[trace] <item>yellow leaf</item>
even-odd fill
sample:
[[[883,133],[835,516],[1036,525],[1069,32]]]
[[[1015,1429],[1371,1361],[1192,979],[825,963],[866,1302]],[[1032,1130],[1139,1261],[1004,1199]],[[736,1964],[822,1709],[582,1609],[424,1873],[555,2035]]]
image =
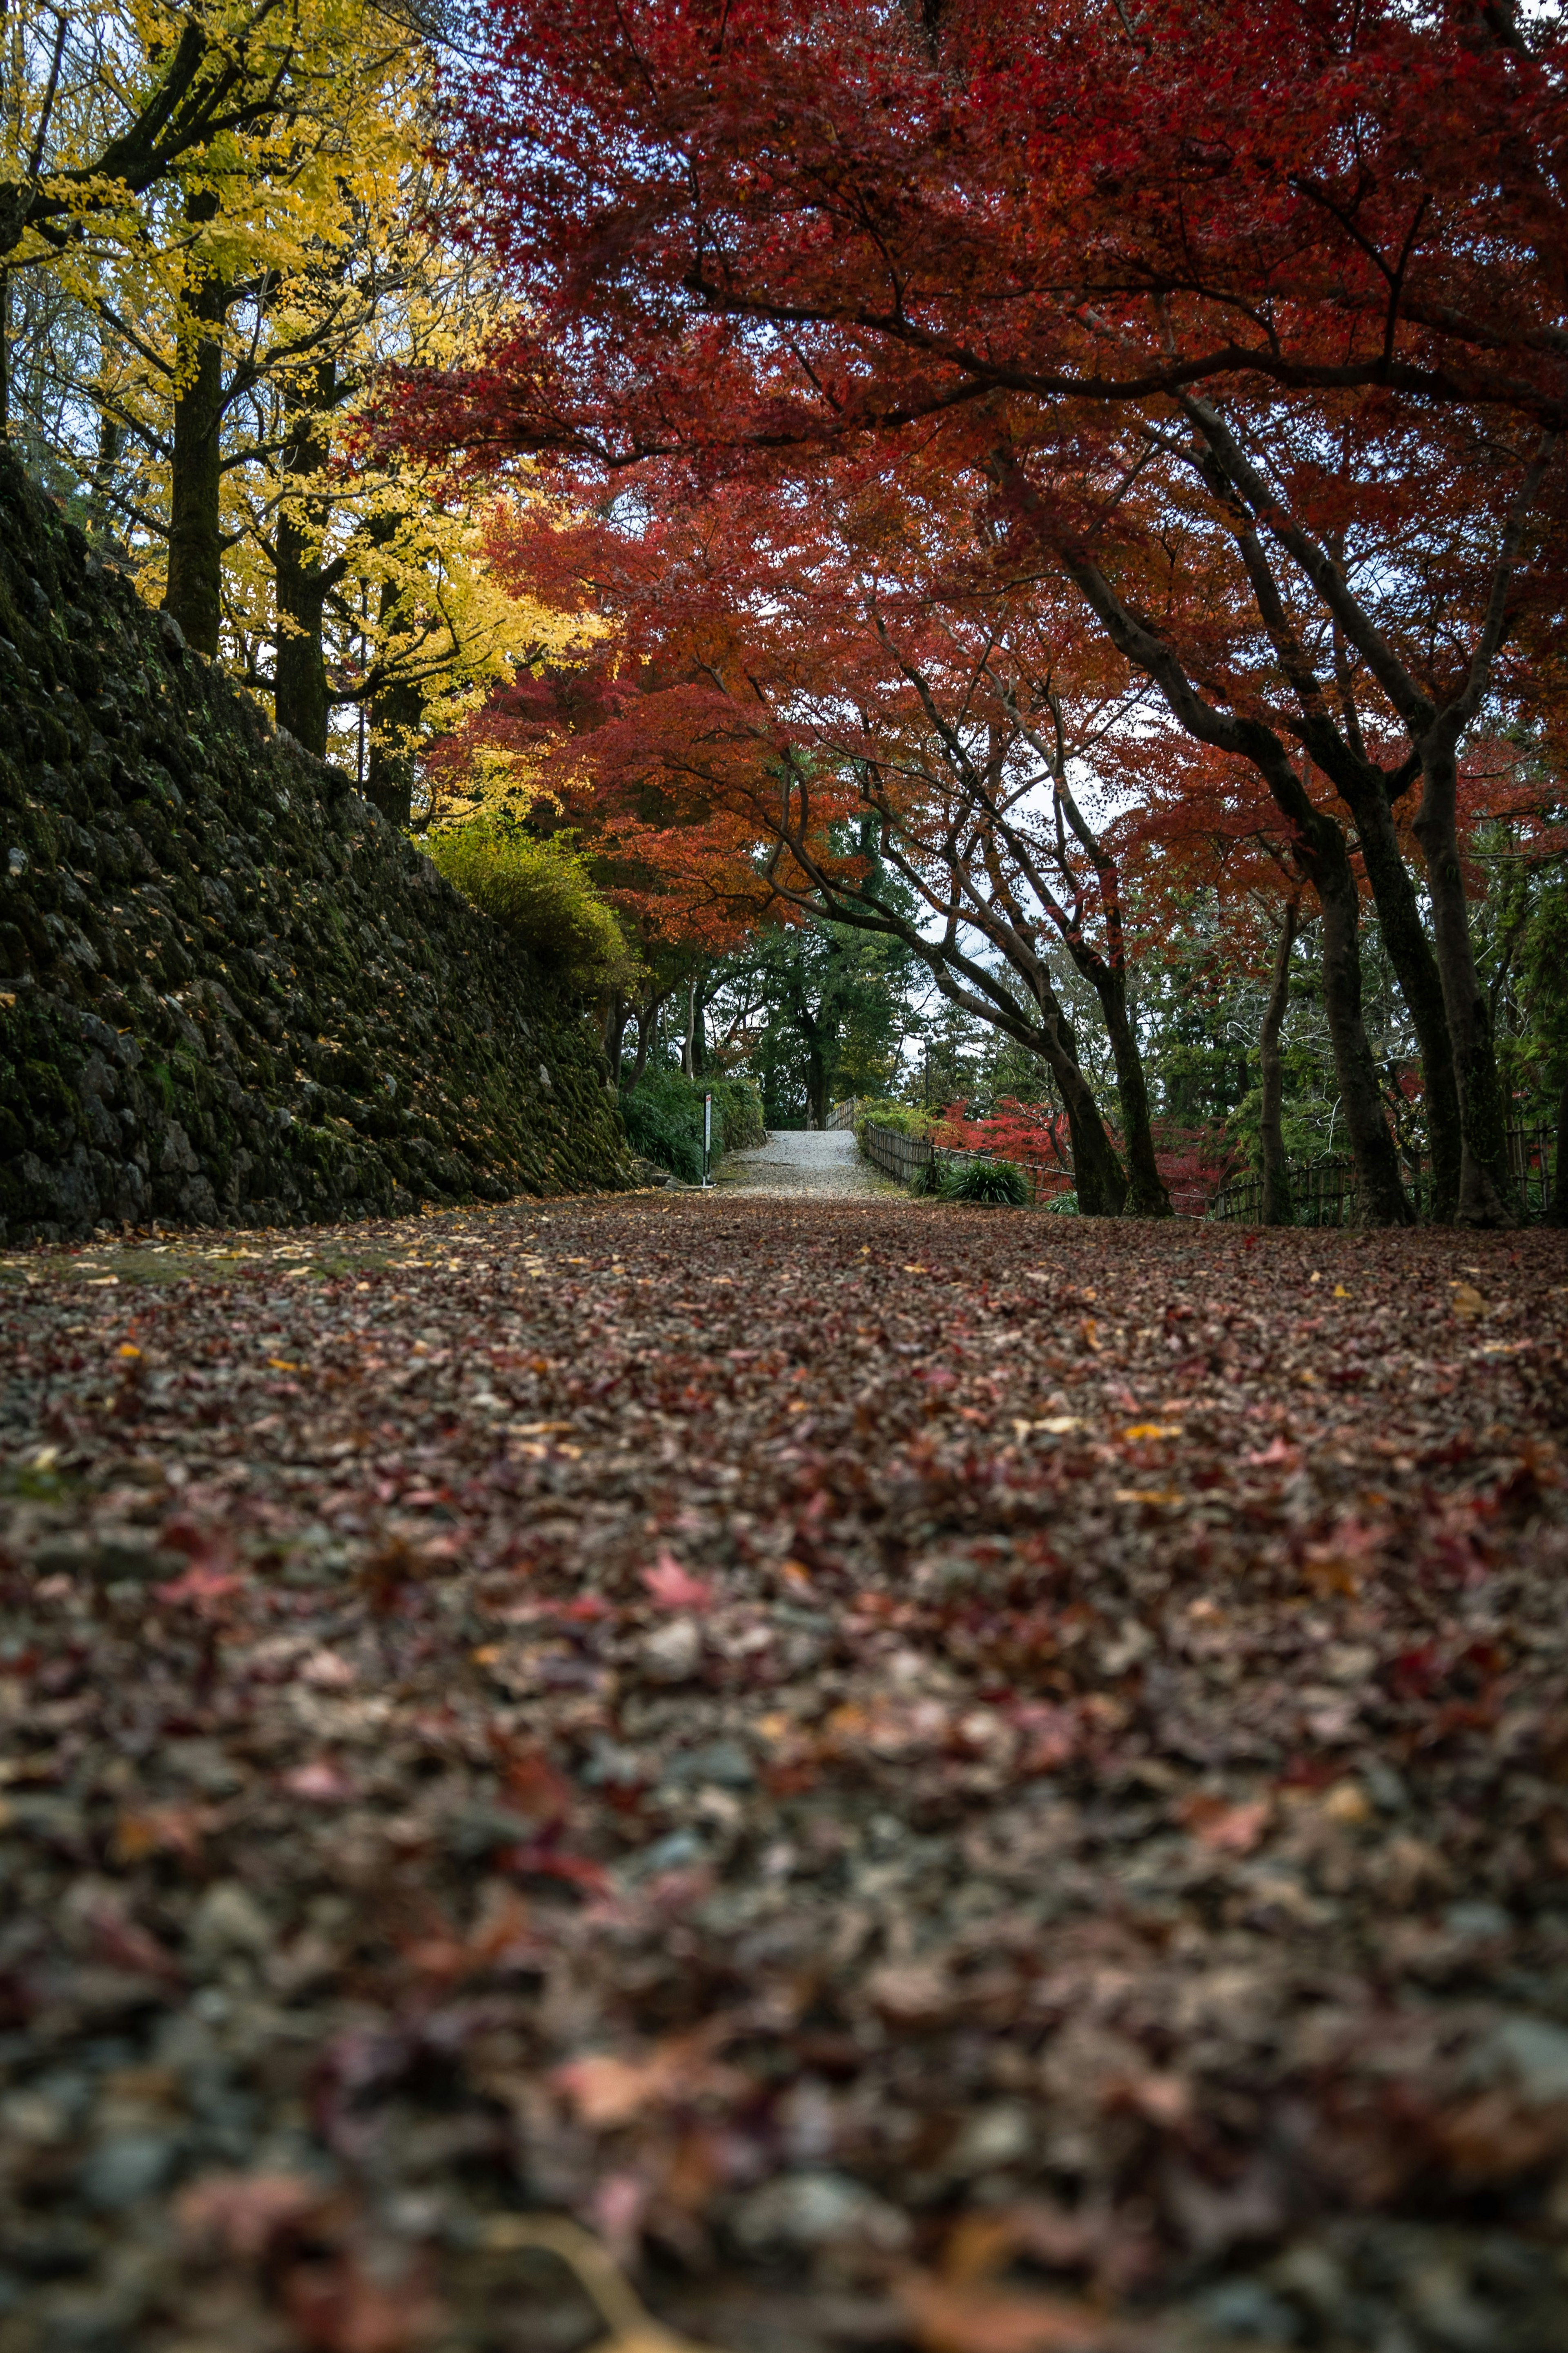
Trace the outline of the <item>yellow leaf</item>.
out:
[[[1456,1314],[1465,1320],[1475,1320],[1485,1314],[1487,1304],[1484,1297],[1473,1284],[1464,1282],[1457,1282],[1451,1285],[1453,1308]]]
[[[1122,1437],[1125,1441],[1170,1439],[1183,1435],[1183,1424],[1139,1423],[1123,1430]]]
[[[906,1263],[903,1268],[903,1271],[925,1273],[930,1271],[926,1265],[920,1263]]]

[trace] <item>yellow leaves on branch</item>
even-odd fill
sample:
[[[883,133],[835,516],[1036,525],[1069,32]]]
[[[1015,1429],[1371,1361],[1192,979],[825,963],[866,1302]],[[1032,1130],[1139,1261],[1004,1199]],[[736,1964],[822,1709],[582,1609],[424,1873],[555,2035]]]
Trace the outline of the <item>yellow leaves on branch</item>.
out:
[[[47,7],[27,0],[7,16],[5,108],[0,111],[0,187],[39,184],[33,153],[44,132],[41,177],[68,206],[63,227],[26,234],[11,258],[48,274],[89,328],[77,338],[76,409],[113,435],[113,499],[92,474],[100,519],[125,536],[141,591],[154,605],[164,596],[174,404],[196,381],[204,349],[220,353],[222,387],[223,654],[257,690],[266,691],[272,648],[299,626],[277,608],[278,533],[286,522],[329,584],[324,647],[333,704],[374,706],[368,741],[398,754],[453,727],[521,663],[561,656],[582,638],[578,623],[501,587],[484,544],[488,518],[426,476],[364,459],[356,444],[363,409],[386,364],[458,364],[500,323],[494,283],[433,230],[445,184],[431,156],[433,62],[417,33],[365,0],[205,0],[199,14],[157,0]],[[228,92],[209,130],[141,185],[98,169],[115,139],[157,106],[195,45],[198,80]],[[302,452],[295,428],[301,406],[320,408],[313,443]],[[86,480],[94,462],[84,442],[59,450]],[[50,77],[58,30],[65,70]]]

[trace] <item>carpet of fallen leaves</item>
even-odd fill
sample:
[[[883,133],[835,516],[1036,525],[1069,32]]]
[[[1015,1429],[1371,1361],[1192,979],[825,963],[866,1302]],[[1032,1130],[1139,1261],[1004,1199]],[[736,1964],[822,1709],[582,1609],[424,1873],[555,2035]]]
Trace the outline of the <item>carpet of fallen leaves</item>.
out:
[[[575,2217],[668,2327],[735,2353],[1185,2353],[1193,2348],[1369,2348],[1369,2353],[1561,2353],[1568,2338],[1568,1524],[1561,1476],[1568,1248],[1559,1236],[1258,1234],[915,1205],[634,1197],[285,1234],[165,1238],[0,1261],[4,1380],[0,1655],[0,2353],[573,2353],[605,2327],[531,2218]]]

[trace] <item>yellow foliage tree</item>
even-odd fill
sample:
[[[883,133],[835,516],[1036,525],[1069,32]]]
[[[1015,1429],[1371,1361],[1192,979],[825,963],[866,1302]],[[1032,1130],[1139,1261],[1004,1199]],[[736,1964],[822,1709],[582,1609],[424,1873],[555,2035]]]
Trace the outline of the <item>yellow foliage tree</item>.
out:
[[[9,273],[27,270],[33,307],[54,314],[37,360],[51,396],[33,401],[34,441],[71,470],[90,524],[115,528],[149,599],[164,604],[199,650],[225,659],[310,749],[348,761],[387,813],[407,819],[414,752],[426,734],[445,729],[520,662],[568,650],[574,625],[503,592],[484,564],[478,517],[414,473],[356,463],[352,450],[358,407],[385,359],[450,363],[494,313],[489,291],[431,228],[441,192],[427,161],[431,56],[407,23],[363,0],[289,0],[288,10],[204,7],[194,48],[182,14],[158,5],[64,16],[60,56],[47,36],[56,17],[10,18],[0,192],[26,212]],[[178,118],[155,136],[160,104]]]

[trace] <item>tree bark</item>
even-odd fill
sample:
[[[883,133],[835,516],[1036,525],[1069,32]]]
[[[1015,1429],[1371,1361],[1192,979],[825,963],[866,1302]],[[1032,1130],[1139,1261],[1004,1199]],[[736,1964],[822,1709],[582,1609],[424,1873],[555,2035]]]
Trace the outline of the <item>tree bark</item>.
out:
[[[99,444],[89,487],[89,508],[93,530],[101,537],[108,538],[113,531],[112,487],[115,470],[122,453],[125,436],[123,426],[105,410],[100,410]]]
[[[619,1086],[626,1032],[630,1014],[630,1007],[624,997],[617,994],[611,997],[606,1013],[604,1032],[605,1052],[613,1083]]]
[[[1282,1131],[1283,1076],[1280,1034],[1288,1007],[1290,958],[1299,930],[1300,899],[1292,897],[1287,903],[1275,955],[1271,987],[1259,1032],[1259,1057],[1262,1102],[1260,1131],[1264,1193],[1262,1224],[1268,1227],[1288,1227],[1295,1222]]]
[[[1396,1152],[1383,1113],[1377,1076],[1362,1018],[1358,894],[1344,836],[1337,822],[1313,806],[1278,733],[1258,721],[1216,710],[1197,692],[1175,652],[1122,604],[1102,574],[1080,554],[1058,544],[1052,551],[1105,626],[1113,644],[1159,686],[1174,718],[1198,741],[1247,759],[1258,768],[1289,828],[1298,864],[1318,895],[1323,916],[1323,985],[1331,1039],[1355,1159],[1363,1219],[1373,1224],[1404,1225],[1413,1222],[1413,1212],[1400,1179]],[[1033,496],[1025,483],[1022,499]]]
[[[1564,1155],[1568,1145],[1568,1075],[1565,1075],[1559,1099],[1556,1124],[1556,1138],[1551,1190],[1542,1222],[1555,1228],[1568,1227],[1568,1158]]]
[[[1375,1226],[1410,1225],[1415,1220],[1400,1176],[1396,1150],[1388,1127],[1377,1072],[1363,1021],[1358,892],[1342,841],[1339,859],[1315,860],[1318,870],[1312,876],[1322,913],[1322,975],[1326,1012],[1335,1068],[1361,1194],[1360,1222]]]
[[[633,1070],[627,1091],[635,1090],[644,1077],[651,1050],[657,1047],[660,1009],[671,991],[665,990],[649,1000],[637,1013],[637,1043]]]
[[[1458,1103],[1461,1152],[1456,1224],[1482,1228],[1514,1225],[1520,1217],[1507,1160],[1505,1121],[1489,1008],[1475,965],[1458,839],[1457,818],[1458,763],[1456,732],[1445,714],[1419,743],[1425,792],[1414,828],[1426,861],[1438,965],[1453,1053]]]
[[[276,721],[318,758],[324,758],[328,744],[330,702],[323,650],[323,609],[333,570],[321,563],[322,544],[329,519],[329,503],[319,489],[291,490],[289,484],[318,481],[331,454],[325,420],[336,398],[336,363],[328,360],[302,385],[291,389],[286,419],[282,467],[285,489],[278,517],[276,543],[277,636],[274,673]]]
[[[1384,779],[1380,773],[1355,782],[1336,770],[1331,780],[1354,818],[1364,866],[1389,955],[1415,1033],[1422,1061],[1433,1186],[1428,1219],[1435,1224],[1453,1223],[1459,1198],[1463,1140],[1453,1050],[1439,965],[1421,917],[1415,887],[1398,839]]]
[[[825,1060],[819,1040],[814,1039],[807,1043],[806,1125],[809,1130],[821,1130],[826,1124],[828,1089]]]
[[[418,683],[395,680],[374,699],[371,707],[371,733],[365,796],[383,816],[401,829],[406,829],[412,820],[412,797],[416,755],[412,741],[423,713],[423,697]]]
[[[1100,1003],[1111,1049],[1123,1120],[1128,1183],[1121,1215],[1167,1218],[1174,1212],[1155,1157],[1147,1082],[1141,1050],[1127,1011],[1124,973],[1098,960],[1102,969],[1089,976]]]
[[[188,644],[213,659],[218,652],[221,618],[221,433],[225,405],[222,333],[232,290],[216,271],[199,263],[188,264],[177,320],[179,375],[174,413],[168,573],[163,607],[176,620]],[[219,209],[216,194],[203,190],[188,197],[184,216],[194,227],[211,220]]]

